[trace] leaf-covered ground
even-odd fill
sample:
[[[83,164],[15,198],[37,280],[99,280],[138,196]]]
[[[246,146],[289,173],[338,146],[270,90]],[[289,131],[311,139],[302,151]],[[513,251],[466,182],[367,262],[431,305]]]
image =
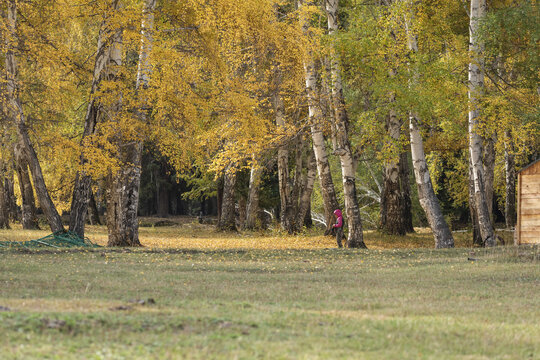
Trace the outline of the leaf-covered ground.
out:
[[[540,359],[540,311],[538,296],[540,292],[540,250],[536,248],[457,249],[437,251],[429,249],[361,250],[315,249],[198,249],[192,248],[65,250],[0,250],[0,358],[5,359],[337,359]],[[195,241],[227,241],[227,236],[194,237]],[[256,236],[231,240],[256,242]],[[159,229],[147,229],[159,240]]]

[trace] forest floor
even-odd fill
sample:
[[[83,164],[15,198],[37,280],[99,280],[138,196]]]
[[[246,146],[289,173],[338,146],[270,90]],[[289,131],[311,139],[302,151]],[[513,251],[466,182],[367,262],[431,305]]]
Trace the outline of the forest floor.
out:
[[[237,233],[225,233],[216,231],[215,226],[208,224],[199,224],[196,217],[179,216],[179,217],[162,218],[148,217],[140,219],[139,231],[141,244],[146,247],[155,248],[223,249],[324,249],[337,247],[335,238],[323,235],[324,230],[319,227],[315,227],[295,236],[290,236],[282,232],[273,230],[261,231],[241,231]],[[402,237],[390,235],[386,235],[374,230],[364,230],[364,240],[369,249],[391,249],[434,248],[434,240],[430,228],[415,228],[416,232]],[[12,230],[0,230],[0,241],[23,241],[37,239],[50,234],[50,229],[43,225],[43,230],[23,230],[15,223]],[[107,245],[107,228],[103,226],[94,226],[86,225],[86,236],[93,242],[100,245]],[[453,232],[456,247],[473,247],[471,232],[465,230]],[[500,229],[497,233],[508,245],[513,244],[513,231]]]
[[[297,240],[278,235],[232,234],[225,235],[203,230],[199,224],[191,224],[199,230],[190,236],[164,236],[175,229],[177,233],[183,227],[141,228],[141,240],[147,247],[135,249],[13,249],[0,251],[0,359],[360,359],[540,359],[540,249],[536,247],[499,247],[492,249],[459,248],[446,250],[420,249],[377,249],[377,239],[365,236],[370,250],[335,249],[332,240],[305,235]],[[312,247],[302,249],[270,247],[267,240],[259,247],[262,238]],[[21,230],[0,231],[0,239],[22,240]],[[89,236],[100,244],[105,228],[90,228]],[[238,245],[220,248],[229,241]]]

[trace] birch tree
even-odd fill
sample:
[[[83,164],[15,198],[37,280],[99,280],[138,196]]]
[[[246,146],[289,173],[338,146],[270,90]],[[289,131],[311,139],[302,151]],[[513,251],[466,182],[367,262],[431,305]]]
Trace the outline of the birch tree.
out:
[[[484,64],[482,52],[483,47],[478,38],[479,21],[484,17],[486,10],[486,5],[485,0],[471,0],[470,10],[469,39],[469,48],[471,55],[468,72],[469,90],[468,94],[469,100],[468,131],[469,129],[469,148],[472,170],[472,176],[474,185],[475,209],[478,219],[480,234],[484,246],[495,246],[496,241],[491,220],[485,192],[485,175],[482,158],[482,138],[480,134],[481,129],[479,100],[483,90],[484,84]]]
[[[409,123],[410,141],[413,166],[418,192],[420,204],[425,212],[431,229],[434,235],[436,248],[445,248],[454,247],[454,240],[452,234],[444,217],[438,200],[435,194],[425,156],[423,141],[419,126],[419,119],[416,112],[412,110],[409,116]],[[405,24],[408,47],[412,53],[418,52],[417,36],[413,32],[411,28],[412,16],[410,13],[405,15]],[[410,69],[411,75],[411,82],[417,81],[418,74],[414,68]]]
[[[348,132],[349,124],[349,120],[345,104],[338,57],[335,49],[331,49],[330,63],[332,96],[336,122],[336,134],[338,149],[334,152],[340,157],[346,213],[347,217],[348,229],[347,246],[351,248],[366,248],[363,239],[362,226],[356,191],[356,177]],[[325,0],[328,23],[328,32],[331,38],[337,36],[338,22],[338,8],[339,0]]]
[[[324,205],[326,219],[328,228],[330,228],[333,218],[333,211],[339,208],[336,195],[335,189],[331,175],[327,152],[322,127],[322,112],[318,102],[319,94],[317,86],[317,79],[318,75],[314,58],[313,51],[309,49],[306,52],[304,61],[305,83],[308,104],[308,108],[311,134],[313,146]],[[302,0],[297,3],[300,9],[300,20],[304,35],[308,38],[312,37],[309,24],[309,9],[302,9],[313,6],[313,2],[309,0],[305,2]]]

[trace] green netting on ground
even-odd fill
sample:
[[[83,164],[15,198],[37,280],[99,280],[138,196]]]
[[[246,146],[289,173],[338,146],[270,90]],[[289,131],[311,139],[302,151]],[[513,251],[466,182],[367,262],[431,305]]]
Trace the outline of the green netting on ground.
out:
[[[9,242],[0,241],[0,248],[13,247],[25,248],[46,247],[60,248],[73,247],[101,247],[98,245],[93,243],[87,238],[82,238],[70,231],[60,231],[35,240],[23,241],[7,241]]]

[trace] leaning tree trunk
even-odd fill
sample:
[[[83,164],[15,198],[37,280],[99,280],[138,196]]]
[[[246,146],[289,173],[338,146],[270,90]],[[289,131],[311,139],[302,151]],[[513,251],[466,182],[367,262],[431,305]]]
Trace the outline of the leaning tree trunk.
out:
[[[506,181],[505,192],[505,220],[507,229],[515,226],[516,222],[516,206],[515,183],[516,178],[515,161],[514,149],[512,136],[510,131],[508,129],[505,134],[506,139],[505,146],[505,177]]]
[[[336,124],[336,135],[338,147],[335,152],[340,157],[342,173],[344,198],[345,198],[345,208],[347,217],[348,231],[347,246],[351,248],[366,248],[363,238],[362,225],[356,191],[356,176],[348,133],[349,121],[347,110],[346,110],[341,78],[341,74],[337,52],[334,48],[330,58],[331,86]],[[338,28],[338,0],[326,0],[326,5],[329,35],[335,38]]]
[[[23,229],[39,229],[38,221],[37,219],[35,202],[33,186],[31,182],[28,168],[28,164],[21,146],[17,144],[14,149],[14,155],[16,166],[16,170],[22,202],[21,221]]]
[[[485,174],[482,161],[482,138],[479,133],[480,129],[480,117],[479,98],[483,90],[484,84],[483,53],[483,46],[478,39],[479,21],[485,16],[486,6],[485,0],[471,0],[470,17],[470,43],[469,50],[472,56],[468,71],[469,89],[468,93],[469,99],[469,121],[468,125],[469,137],[469,150],[473,173],[475,200],[475,209],[477,214],[481,237],[484,246],[495,246],[495,238],[485,191]]]
[[[64,230],[61,219],[52,200],[49,195],[44,179],[41,167],[27,131],[25,116],[22,108],[22,104],[19,97],[19,91],[17,65],[15,51],[19,45],[17,30],[17,5],[16,0],[9,0],[7,8],[7,31],[8,35],[6,39],[7,50],[5,56],[5,65],[7,77],[6,85],[7,91],[7,100],[9,112],[16,126],[18,136],[23,148],[28,161],[37,195],[42,209],[46,216],[52,231],[56,232]]]
[[[259,206],[260,183],[262,177],[263,169],[260,164],[254,163],[251,169],[247,204],[246,213],[246,220],[244,226],[245,229],[255,229],[261,226],[258,222]]]
[[[308,104],[308,109],[312,139],[319,177],[325,212],[325,216],[327,223],[327,232],[331,228],[333,220],[333,211],[340,208],[336,195],[325,145],[325,141],[320,122],[322,121],[322,113],[318,103],[317,78],[317,72],[312,51],[308,51],[304,60],[305,81]],[[310,37],[312,36],[309,27],[308,19],[304,18],[301,21],[303,32]],[[313,5],[312,1],[308,0],[308,5]],[[298,6],[302,6],[301,1]]]
[[[221,216],[218,225],[218,229],[222,231],[236,231],[235,206],[235,195],[236,175],[235,170],[233,166],[228,166],[225,170],[223,184],[223,196],[222,203]]]
[[[400,160],[399,164],[400,170],[401,195],[402,205],[402,213],[403,221],[406,233],[415,233],[412,218],[412,208],[411,193],[409,176],[410,172],[409,167],[408,153],[409,152],[405,151],[400,154]]]
[[[426,214],[429,224],[434,236],[436,248],[449,248],[454,247],[454,240],[451,232],[442,213],[439,202],[435,194],[425,157],[423,141],[418,124],[418,119],[415,113],[411,112],[409,118],[409,124],[411,151],[415,177],[418,189],[418,194],[420,203]],[[407,16],[405,18],[405,25],[407,34],[409,51],[418,52],[417,37],[410,29],[409,20]],[[411,69],[412,74],[412,78],[411,82],[416,82],[418,75],[416,71]]]
[[[81,143],[83,150],[80,156],[80,163],[81,169],[76,174],[71,206],[69,230],[83,237],[87,213],[89,197],[91,190],[91,176],[86,172],[85,167],[88,161],[84,153],[84,149],[86,141],[89,137],[95,133],[100,113],[102,109],[96,94],[102,81],[107,78],[112,81],[116,73],[112,70],[106,71],[107,68],[117,64],[111,63],[111,53],[118,44],[113,43],[117,40],[116,33],[110,26],[110,19],[106,19],[102,22],[99,34],[90,95],[90,99],[85,116],[84,128]],[[111,5],[111,12],[118,10],[119,0],[114,0]]]

